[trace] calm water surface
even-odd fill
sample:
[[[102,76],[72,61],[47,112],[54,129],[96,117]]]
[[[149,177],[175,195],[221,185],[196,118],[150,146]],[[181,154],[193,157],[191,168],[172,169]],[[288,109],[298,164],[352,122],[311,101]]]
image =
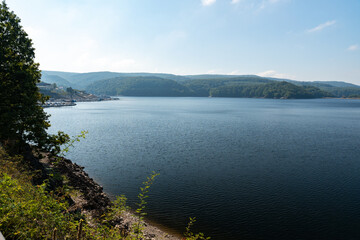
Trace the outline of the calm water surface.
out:
[[[198,219],[195,230],[200,230],[215,239],[320,239],[360,239],[360,101],[335,99],[296,100],[236,99],[216,98],[126,98],[119,101],[86,103],[79,103],[74,107],[53,108],[45,110],[51,114],[52,132],[62,130],[74,136],[82,130],[89,130],[87,138],[77,145],[67,156],[84,167],[86,171],[104,187],[105,191],[113,195],[126,194],[131,205],[135,202],[141,184],[153,170],[161,174],[151,188],[147,211],[151,219],[177,231],[183,232],[189,217],[194,215]]]

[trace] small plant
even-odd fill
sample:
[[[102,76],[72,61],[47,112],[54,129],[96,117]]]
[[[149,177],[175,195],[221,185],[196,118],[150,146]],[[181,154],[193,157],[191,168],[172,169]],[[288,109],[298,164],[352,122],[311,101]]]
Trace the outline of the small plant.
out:
[[[199,233],[193,234],[195,233],[191,232],[191,228],[194,224],[196,222],[196,218],[195,217],[191,218],[190,216],[188,224],[186,228],[186,232],[184,234],[185,237],[184,240],[208,240],[212,238],[208,237],[204,237],[206,236],[202,233],[201,232]]]
[[[81,139],[85,139],[86,138],[86,134],[88,134],[88,131],[83,130],[79,135],[73,136],[66,142],[65,143],[63,148],[60,152],[59,155],[62,157],[64,157],[66,153],[70,150],[70,148],[74,147],[74,143],[76,142],[80,142]]]
[[[138,220],[137,225],[135,230],[137,235],[137,239],[139,239],[139,237],[142,237],[142,222],[147,214],[147,213],[143,212],[146,207],[147,202],[144,200],[149,197],[148,196],[147,194],[149,191],[150,186],[153,184],[155,177],[156,177],[160,174],[153,171],[151,175],[148,178],[147,176],[147,181],[143,182],[143,187],[140,187],[140,192],[138,196],[139,201],[140,200],[138,204],[137,202],[138,209],[137,207],[136,212],[138,215]]]
[[[110,221],[117,217],[121,216],[121,214],[130,209],[126,204],[127,199],[124,194],[120,196],[116,196],[116,201],[115,199],[112,203],[114,204],[108,209],[107,215],[106,213],[105,218],[106,221]]]

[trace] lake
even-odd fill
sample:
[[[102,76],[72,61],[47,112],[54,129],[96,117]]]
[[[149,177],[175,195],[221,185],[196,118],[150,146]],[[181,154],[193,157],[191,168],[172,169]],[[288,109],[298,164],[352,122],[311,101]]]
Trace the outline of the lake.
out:
[[[149,219],[178,232],[184,232],[189,217],[197,217],[194,230],[203,232],[214,239],[274,239],[278,240],[301,239],[360,239],[360,101],[339,99],[291,100],[213,98],[191,98],[121,97],[119,101],[80,103],[74,107],[52,108],[45,109],[51,116],[51,132],[61,130],[71,135],[79,134],[81,130],[89,131],[88,136],[66,155],[81,166],[111,195],[125,194],[131,206],[136,202],[141,184],[152,171],[160,173],[150,191],[146,210],[149,214]]]

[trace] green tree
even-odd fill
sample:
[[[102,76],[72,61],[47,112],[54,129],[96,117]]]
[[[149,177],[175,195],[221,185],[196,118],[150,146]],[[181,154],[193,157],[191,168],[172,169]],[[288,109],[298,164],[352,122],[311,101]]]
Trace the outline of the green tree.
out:
[[[0,5],[0,143],[3,145],[12,145],[20,146],[26,143],[31,143],[41,147],[47,144],[49,137],[46,131],[49,126],[48,116],[40,105],[47,99],[40,94],[36,84],[40,82],[41,72],[39,69],[39,64],[34,61],[35,55],[33,45],[31,40],[20,24],[20,19],[9,9],[4,0]]]
[[[70,96],[72,100],[74,92],[73,88],[69,87],[67,89],[66,87],[66,91]]]

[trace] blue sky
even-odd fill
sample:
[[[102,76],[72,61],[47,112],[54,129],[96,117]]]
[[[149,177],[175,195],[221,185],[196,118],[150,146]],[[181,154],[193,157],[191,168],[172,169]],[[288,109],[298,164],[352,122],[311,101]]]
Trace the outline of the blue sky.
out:
[[[255,74],[263,76],[286,78],[307,81],[345,81],[360,84],[360,0],[180,0],[15,0],[6,0],[9,7],[21,18],[24,28],[33,40],[36,51],[36,57],[42,70],[51,70],[81,72],[100,71],[135,72],[159,72],[179,74],[196,74],[205,73],[228,74]]]

